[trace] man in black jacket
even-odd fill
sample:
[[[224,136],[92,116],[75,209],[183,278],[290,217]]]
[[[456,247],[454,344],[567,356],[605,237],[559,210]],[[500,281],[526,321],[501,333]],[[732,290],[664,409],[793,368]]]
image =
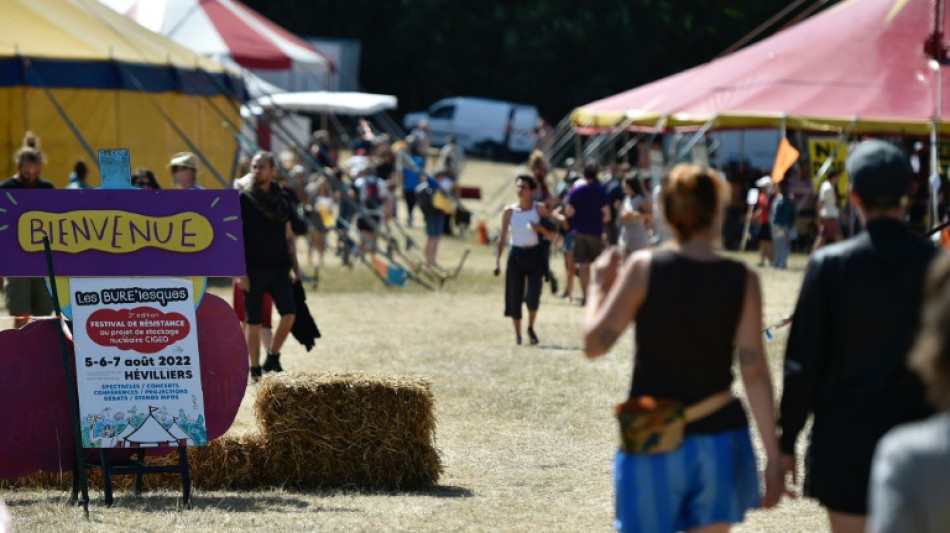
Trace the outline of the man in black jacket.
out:
[[[244,292],[246,315],[246,337],[250,361],[251,380],[257,383],[263,372],[281,371],[280,350],[294,323],[296,311],[292,283],[300,280],[301,276],[296,256],[295,237],[290,224],[291,209],[278,184],[273,180],[276,173],[276,160],[271,152],[259,152],[252,158],[251,167],[253,180],[250,186],[241,192],[240,200],[247,275],[236,280],[239,288]],[[260,365],[260,343],[263,297],[265,292],[270,294],[281,318],[272,340],[264,364]]]
[[[806,462],[805,494],[818,500],[828,511],[832,532],[864,532],[867,509],[867,493],[870,465],[876,443],[889,429],[901,423],[922,418],[930,414],[920,382],[907,366],[906,357],[918,328],[924,277],[935,250],[929,243],[912,233],[903,220],[913,172],[906,157],[896,146],[876,139],[859,144],[846,163],[852,185],[851,200],[867,230],[853,238],[821,249],[810,259],[794,315],[786,352],[784,388],[780,415],[781,443],[785,468],[795,482],[795,442],[810,412],[815,417]]]

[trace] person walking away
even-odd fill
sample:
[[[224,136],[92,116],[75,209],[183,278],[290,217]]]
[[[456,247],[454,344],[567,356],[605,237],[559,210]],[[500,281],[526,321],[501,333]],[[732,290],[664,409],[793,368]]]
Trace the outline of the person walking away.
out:
[[[534,200],[541,203],[547,208],[547,212],[551,213],[557,203],[557,199],[551,194],[547,182],[549,166],[542,151],[536,149],[529,157],[529,169],[537,185],[534,194]],[[550,283],[552,294],[557,294],[558,288],[558,281],[550,267],[550,256],[552,245],[552,240],[540,234],[539,253],[541,258],[543,271],[543,280]],[[556,226],[555,222],[549,218],[545,217],[540,222],[550,231],[546,234],[558,235],[554,232]]]
[[[519,175],[515,181],[515,188],[518,199],[517,203],[507,206],[503,212],[501,232],[497,243],[494,273],[496,277],[501,273],[500,261],[506,241],[510,244],[505,273],[505,316],[511,317],[516,336],[516,345],[522,345],[521,323],[522,319],[522,305],[525,304],[528,310],[528,324],[527,331],[531,346],[540,343],[534,327],[540,302],[543,271],[542,261],[539,255],[539,233],[546,232],[540,221],[546,209],[532,199],[537,185],[533,177],[526,175]]]
[[[609,202],[609,209],[610,215],[609,222],[605,222],[604,229],[607,246],[613,246],[618,244],[620,227],[618,217],[620,208],[624,197],[623,180],[626,174],[623,166],[619,164],[615,163],[608,166],[604,176],[604,186]]]
[[[774,254],[773,239],[770,222],[771,208],[771,198],[773,183],[771,176],[763,176],[756,182],[759,192],[756,207],[751,215],[758,227],[758,243],[760,255],[760,260],[758,266],[763,267],[767,263],[774,266],[775,260]]]
[[[439,154],[437,168],[449,171],[450,175],[457,185],[460,180],[461,174],[465,166],[465,160],[464,151],[461,146],[457,144],[455,136],[450,135],[446,137],[446,141]]]
[[[950,257],[943,255],[936,258],[928,276],[921,328],[909,357],[910,365],[924,383],[931,403],[939,410],[938,414],[923,421],[898,426],[886,434],[878,444],[872,461],[868,533],[937,533],[950,531],[950,509],[946,499],[950,489],[950,401],[950,321]]]
[[[838,170],[830,170],[825,181],[820,185],[817,200],[817,209],[819,220],[819,231],[813,246],[813,252],[827,244],[840,241],[843,237],[839,219],[840,215],[838,197],[837,197],[839,174]]]
[[[567,208],[565,214],[569,218],[574,236],[574,260],[579,272],[582,292],[582,306],[586,301],[587,291],[590,278],[590,265],[604,249],[603,233],[605,224],[610,222],[609,200],[603,186],[598,181],[599,165],[594,160],[589,160],[584,164],[583,177],[570,191],[567,198]]]
[[[635,328],[635,365],[627,406],[667,401],[686,406],[686,412],[706,411],[687,419],[682,444],[655,451],[623,445],[615,457],[616,529],[626,532],[727,531],[732,523],[741,522],[747,509],[776,506],[782,492],[782,473],[775,427],[772,386],[762,338],[762,296],[758,275],[742,263],[721,256],[714,252],[728,187],[721,177],[703,166],[679,164],[663,179],[660,202],[675,235],[672,245],[659,249],[637,251],[626,259],[612,246],[595,261],[583,326],[584,355],[592,359],[606,354],[632,321]],[[738,358],[738,367],[766,455],[764,496],[760,494],[748,420],[741,402],[732,395],[734,358]]]
[[[774,199],[770,217],[774,247],[774,267],[781,269],[787,268],[787,262],[790,251],[790,237],[795,218],[795,206],[789,195],[789,187],[788,180],[786,179],[778,183],[778,193]]]
[[[418,123],[416,127],[411,131],[408,136],[412,140],[406,139],[415,155],[419,155],[422,159],[422,164],[419,170],[425,172],[432,144],[432,140],[429,123],[426,119],[422,119]]]
[[[4,289],[4,300],[7,311],[14,316],[14,328],[19,328],[27,324],[32,317],[51,315],[53,311],[53,302],[47,290],[44,277],[13,277],[6,279],[5,286],[0,282],[0,289]],[[43,153],[37,148],[38,140],[28,133],[21,148],[15,154],[14,159],[17,169],[16,174],[0,183],[0,189],[55,189],[52,183],[40,177],[44,158]]]
[[[311,216],[312,226],[308,248],[308,266],[314,270],[314,278],[317,279],[317,269],[324,267],[324,256],[326,248],[326,240],[329,229],[335,222],[336,203],[331,183],[327,177],[317,174],[313,174],[306,188]],[[312,254],[315,249],[318,255],[318,262],[314,267]]]
[[[252,159],[253,182],[250,187],[241,192],[240,197],[247,275],[238,279],[238,286],[244,291],[247,316],[246,340],[249,352],[251,380],[256,383],[264,372],[281,372],[280,350],[289,333],[295,318],[295,308],[292,283],[300,282],[302,278],[297,261],[295,244],[296,238],[290,225],[290,207],[273,178],[276,172],[276,159],[271,152],[258,152]],[[261,311],[264,293],[269,293],[281,317],[264,364],[260,365],[260,334],[262,318]],[[293,280],[288,275],[288,270],[292,272]]]
[[[872,454],[880,438],[895,425],[921,419],[933,413],[925,399],[922,385],[907,366],[907,356],[919,326],[925,274],[937,251],[930,243],[914,234],[903,220],[912,171],[905,155],[895,146],[879,139],[862,142],[849,156],[845,166],[852,180],[851,200],[867,230],[848,240],[821,249],[810,258],[793,317],[785,358],[784,391],[780,408],[781,447],[784,468],[793,484],[797,480],[795,445],[809,415],[814,417],[805,465],[804,495],[816,499],[826,509],[833,533],[865,532],[868,488]]]
[[[421,182],[421,176],[424,172],[425,160],[419,152],[417,143],[410,139],[407,139],[409,154],[409,162],[402,163],[402,179],[403,197],[406,205],[407,215],[407,226],[411,228],[413,225],[413,211],[416,204],[416,190]]]
[[[354,183],[354,190],[360,205],[360,212],[357,218],[357,226],[362,236],[360,247],[360,252],[365,255],[368,251],[375,255],[375,246],[379,235],[384,225],[388,225],[391,215],[388,189],[384,181],[375,175],[375,169],[368,166],[359,169],[357,178]]]
[[[619,240],[621,252],[624,258],[639,250],[650,247],[650,236],[647,227],[652,219],[652,208],[651,203],[645,195],[641,183],[637,177],[629,176],[624,179],[625,196],[619,212],[620,222],[620,235]]]
[[[581,178],[575,169],[575,158],[568,158],[565,162],[565,169],[562,179],[554,189],[558,204],[552,212],[552,216],[558,224],[558,232],[561,238],[561,251],[564,257],[565,267],[565,289],[559,298],[573,301],[573,289],[576,272],[573,251],[573,234],[570,230],[570,222],[565,213],[567,196],[574,184]]]
[[[420,177],[422,181],[416,191],[416,197],[424,218],[426,238],[425,251],[426,264],[431,267],[438,268],[437,257],[439,241],[443,233],[447,215],[435,206],[434,197],[441,188],[441,184],[435,179],[425,174]]]

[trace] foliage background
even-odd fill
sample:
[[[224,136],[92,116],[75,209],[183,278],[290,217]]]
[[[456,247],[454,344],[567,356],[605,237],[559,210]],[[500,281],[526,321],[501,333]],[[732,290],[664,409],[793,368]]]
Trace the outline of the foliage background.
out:
[[[537,105],[549,122],[556,123],[575,107],[709,61],[788,6],[792,9],[757,37],[766,37],[812,9],[835,4],[835,0],[606,0],[501,0],[479,1],[437,0],[349,0],[344,2],[325,0],[244,0],[249,6],[298,35],[359,39],[362,44],[360,82],[364,91],[398,95],[401,113],[423,109],[441,97],[464,95],[491,97]]]

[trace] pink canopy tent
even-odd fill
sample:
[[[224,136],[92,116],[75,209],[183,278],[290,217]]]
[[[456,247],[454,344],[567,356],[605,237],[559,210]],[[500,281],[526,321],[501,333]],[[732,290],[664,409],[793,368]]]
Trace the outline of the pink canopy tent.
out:
[[[649,84],[575,108],[570,121],[582,133],[618,127],[688,127],[741,128],[786,127],[791,129],[905,135],[950,134],[950,124],[945,121],[950,105],[946,52],[942,39],[947,27],[946,15],[935,25],[937,9],[932,0],[848,0],[740,51]]]
[[[152,30],[168,37],[198,53],[211,57],[227,65],[235,65],[248,70],[268,82],[287,90],[313,90],[326,88],[326,77],[334,68],[331,61],[308,43],[249,8],[237,0],[100,0],[105,4]]]

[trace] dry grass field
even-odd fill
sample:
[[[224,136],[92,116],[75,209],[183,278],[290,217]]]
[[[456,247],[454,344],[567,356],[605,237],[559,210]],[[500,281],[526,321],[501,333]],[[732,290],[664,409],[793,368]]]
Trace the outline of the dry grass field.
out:
[[[503,282],[492,275],[495,248],[476,245],[474,228],[460,238],[443,239],[439,257],[442,265],[453,266],[467,247],[473,250],[460,276],[435,293],[414,286],[404,289],[383,287],[364,266],[348,269],[328,253],[318,289],[307,296],[324,336],[309,354],[291,339],[284,350],[285,369],[348,371],[423,377],[431,381],[436,401],[436,437],[445,469],[437,487],[420,492],[370,493],[356,491],[300,492],[273,488],[246,492],[194,491],[192,509],[181,509],[180,494],[168,489],[137,495],[118,491],[114,507],[106,508],[101,490],[93,490],[88,522],[79,508],[67,506],[68,493],[38,488],[0,489],[0,496],[8,505],[18,532],[273,531],[611,531],[613,510],[612,459],[617,442],[611,407],[624,398],[630,381],[632,335],[626,334],[607,357],[590,363],[579,350],[582,307],[552,297],[546,286],[536,330],[541,340],[540,346],[515,346],[510,320],[503,317]],[[811,532],[827,530],[823,515],[813,502],[786,499],[776,510],[752,513],[735,532]],[[765,290],[765,318],[769,324],[788,314],[793,307],[806,257],[795,255],[787,272],[759,268]],[[516,167],[472,161],[465,172],[464,184],[481,186],[485,199],[513,178]],[[786,330],[782,329],[766,344],[775,380],[780,380]],[[256,388],[250,385],[232,432],[256,428],[252,409]],[[478,214],[491,213],[501,200],[514,200],[510,185],[496,202],[478,201],[467,204]],[[563,284],[563,262],[559,255],[551,261]],[[734,256],[754,265],[758,258],[748,252]],[[418,242],[424,242],[420,228],[410,230]],[[230,299],[229,290],[214,288],[214,292]],[[490,232],[497,230],[497,217],[488,222]]]

